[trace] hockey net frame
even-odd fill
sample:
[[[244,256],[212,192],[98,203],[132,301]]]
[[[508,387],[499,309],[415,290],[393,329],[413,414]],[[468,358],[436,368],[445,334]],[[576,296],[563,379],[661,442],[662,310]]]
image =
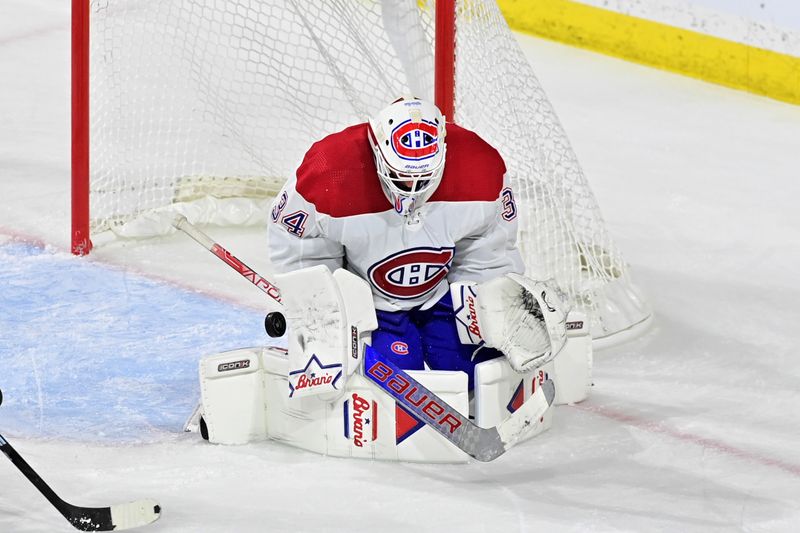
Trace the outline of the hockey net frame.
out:
[[[365,119],[368,113],[403,93],[433,98],[447,118],[476,131],[498,149],[506,160],[520,213],[520,244],[530,277],[556,280],[573,306],[587,312],[594,339],[624,338],[649,323],[651,311],[631,278],[629,268],[609,236],[592,192],[550,103],[493,0],[323,0],[314,3],[315,10],[352,17],[339,23],[338,35],[316,26],[307,5],[293,0],[236,0],[72,0],[72,251],[79,256],[91,252],[93,235],[108,230],[121,237],[155,235],[169,231],[168,214],[178,211],[195,223],[229,225],[263,223],[270,199],[288,175],[290,164],[276,170],[247,169],[229,173],[217,162],[203,166],[181,160],[189,151],[195,160],[217,149],[217,142],[229,142],[232,136],[229,121],[243,115],[240,102],[225,102],[213,109],[222,92],[239,90],[229,85],[210,86],[216,80],[229,78],[241,83],[264,81],[265,60],[257,38],[279,32],[274,48],[284,54],[295,36],[261,26],[265,20],[283,13],[291,14],[293,27],[309,32],[298,64],[316,61],[311,73],[342,78],[332,100],[345,109],[321,109],[318,114],[335,118],[301,142],[307,146],[323,134]],[[140,106],[156,103],[155,115],[165,115],[184,104],[184,95],[172,96],[168,77],[182,68],[190,69],[193,82],[211,87],[205,102],[187,107],[223,117],[210,125],[197,119],[187,127],[160,116],[144,118],[155,125],[148,130],[123,122]],[[368,74],[381,82],[377,98],[348,80],[347,69],[354,68],[323,48],[331,35],[364,56],[358,67],[372,68],[390,52],[390,70],[403,72],[399,82],[380,69]],[[154,20],[179,18],[184,14],[202,32],[225,31],[220,39],[183,38],[188,26],[166,26],[153,33]],[[220,159],[266,161],[251,138],[237,153],[220,149]],[[150,54],[176,55],[174,62],[153,59],[153,78],[147,58],[133,57],[156,39],[165,39]],[[410,26],[385,39],[384,48],[371,55],[371,46],[381,47],[373,26],[391,34],[395,24],[407,24],[409,17],[424,27]],[[184,137],[193,126],[202,131],[220,129],[220,138],[193,143]],[[137,182],[167,181],[168,194],[159,197]],[[168,141],[175,139],[174,154],[150,141],[156,137]],[[108,197],[131,209],[130,213],[119,213],[116,206],[106,207]],[[145,12],[157,4],[167,11],[149,20]],[[365,30],[358,26],[359,18],[378,13]],[[234,67],[218,61],[226,54],[240,61]],[[315,102],[330,96],[322,92],[310,95]],[[318,53],[313,60],[305,52],[313,47]],[[134,207],[128,197],[146,204]],[[136,89],[137,76],[147,80]],[[422,35],[412,43],[409,33]],[[132,56],[138,63],[126,64]]]

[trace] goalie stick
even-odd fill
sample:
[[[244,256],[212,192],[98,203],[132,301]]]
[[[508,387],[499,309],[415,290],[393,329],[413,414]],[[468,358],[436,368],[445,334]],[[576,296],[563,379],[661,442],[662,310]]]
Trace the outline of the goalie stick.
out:
[[[51,488],[19,454],[4,437],[0,434],[0,449],[19,470],[62,515],[75,528],[82,531],[107,531],[128,529],[145,525],[157,520],[160,516],[161,509],[158,503],[150,499],[138,500],[133,502],[97,508],[76,506],[66,502],[57,495]],[[3,395],[0,391],[0,403]]]
[[[555,394],[555,387],[550,379],[543,381],[536,391],[522,406],[496,426],[488,428],[479,427],[409,375],[391,362],[380,357],[379,353],[367,346],[365,353],[365,375],[425,423],[436,430],[448,440],[470,456],[482,462],[492,461],[504,453],[524,436],[532,426],[541,423],[541,419],[552,404]]]
[[[538,424],[553,402],[555,394],[555,387],[551,380],[545,380],[533,395],[515,412],[496,426],[488,428],[479,427],[394,364],[381,357],[379,353],[367,346],[365,353],[365,376],[390,395],[424,423],[434,429],[460,449],[475,459],[485,462],[492,461],[504,453],[528,433],[529,428]],[[270,296],[282,306],[279,289],[248,267],[192,224],[184,216],[180,215],[173,220],[173,226],[187,234]]]

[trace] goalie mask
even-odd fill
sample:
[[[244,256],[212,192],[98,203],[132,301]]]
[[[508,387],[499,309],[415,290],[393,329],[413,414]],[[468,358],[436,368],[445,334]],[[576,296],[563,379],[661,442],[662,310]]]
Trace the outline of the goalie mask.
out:
[[[369,138],[383,191],[398,213],[402,215],[410,215],[433,195],[443,175],[445,159],[445,118],[434,104],[411,97],[398,99],[369,120]]]

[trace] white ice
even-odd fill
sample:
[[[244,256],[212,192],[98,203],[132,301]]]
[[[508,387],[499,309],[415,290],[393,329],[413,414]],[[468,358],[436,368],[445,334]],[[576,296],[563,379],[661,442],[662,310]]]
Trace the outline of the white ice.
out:
[[[474,532],[551,531],[790,532],[800,530],[800,363],[798,359],[800,242],[800,108],[527,37],[519,38],[565,126],[597,196],[608,225],[655,310],[656,326],[641,339],[596,354],[592,396],[578,407],[558,407],[553,429],[491,463],[443,466],[384,463],[325,458],[270,442],[237,447],[213,446],[176,428],[182,405],[156,401],[196,393],[194,361],[182,361],[216,348],[206,342],[257,340],[248,323],[225,329],[231,318],[259,320],[264,296],[182,235],[157,241],[104,243],[87,259],[69,258],[69,15],[67,3],[50,0],[4,0],[0,6],[0,209],[0,294],[32,295],[0,310],[0,386],[8,395],[0,411],[0,431],[64,498],[79,505],[98,506],[148,497],[161,502],[164,516],[144,532],[389,531]],[[0,532],[71,531],[70,527],[6,460],[0,457]],[[201,313],[182,312],[153,339],[150,326],[134,330],[96,316],[98,304],[126,310],[134,322],[155,320],[138,301],[146,291],[171,291],[178,307],[199,298]],[[264,230],[216,230],[210,233],[258,271],[269,272]],[[117,413],[130,424],[97,428],[76,406]],[[110,408],[109,386],[115,379],[126,403]],[[164,409],[163,426],[145,429],[158,407]],[[161,353],[159,347],[176,343],[185,353]],[[76,280],[88,275],[85,299]],[[81,314],[98,327],[79,327]],[[142,438],[125,439],[128,426]],[[123,365],[116,352],[135,357]],[[152,300],[162,310],[169,296]]]

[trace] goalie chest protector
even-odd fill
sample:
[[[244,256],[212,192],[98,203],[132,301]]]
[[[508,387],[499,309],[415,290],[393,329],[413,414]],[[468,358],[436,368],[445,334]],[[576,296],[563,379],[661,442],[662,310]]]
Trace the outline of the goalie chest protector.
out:
[[[441,298],[447,291],[446,279],[458,278],[459,270],[473,281],[513,271],[523,272],[524,266],[514,245],[516,238],[516,210],[510,190],[505,183],[505,165],[498,152],[474,133],[452,124],[448,125],[446,165],[440,184],[431,199],[417,210],[418,219],[411,222],[396,212],[382,191],[367,137],[367,124],[360,124],[329,136],[313,145],[298,169],[296,177],[288,182],[274,205],[270,227],[271,260],[279,270],[290,271],[323,261],[332,270],[342,266],[342,256],[346,253],[347,269],[370,283],[377,309],[387,311],[407,310],[429,304]],[[481,247],[456,249],[457,243],[484,238]]]

